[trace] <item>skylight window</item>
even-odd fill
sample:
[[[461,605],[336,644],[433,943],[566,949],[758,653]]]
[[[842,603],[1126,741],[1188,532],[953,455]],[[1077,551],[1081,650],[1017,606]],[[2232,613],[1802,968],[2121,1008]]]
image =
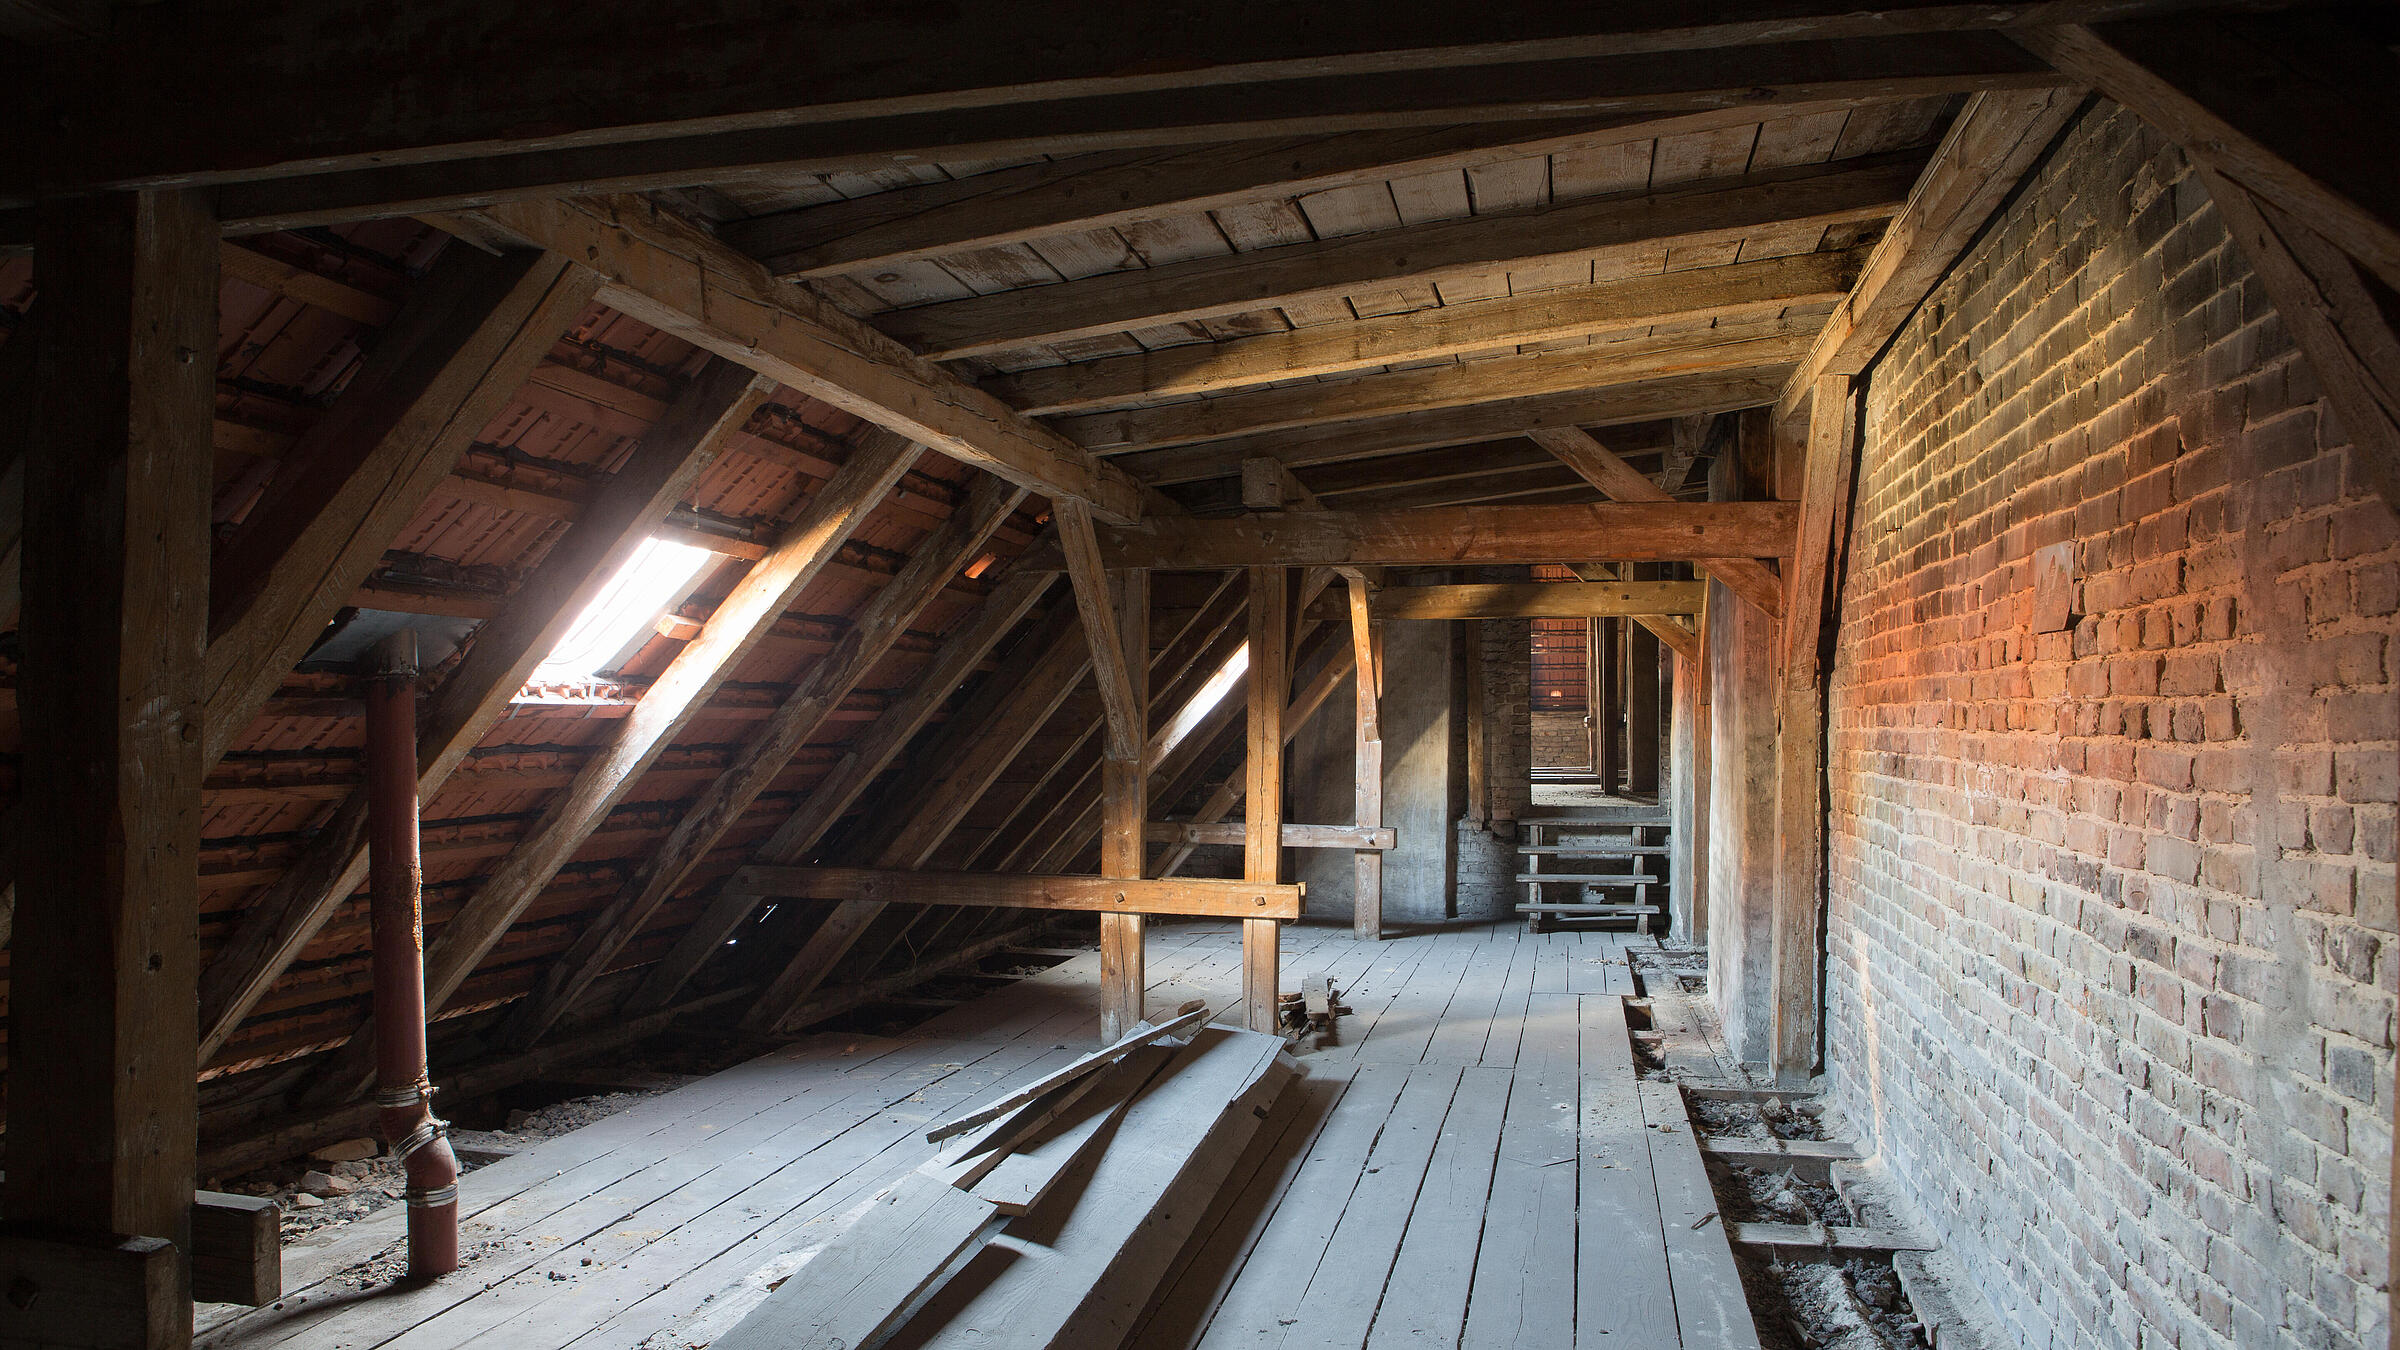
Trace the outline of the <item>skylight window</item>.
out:
[[[1223,665],[1174,716],[1160,734],[1160,743],[1153,758],[1164,755],[1189,736],[1199,723],[1217,708],[1243,678],[1249,665],[1249,648],[1246,642],[1233,652]]]
[[[612,666],[635,639],[653,624],[696,578],[715,555],[704,549],[656,538],[646,540],[585,608],[556,647],[531,676],[530,684],[562,684],[587,681]]]

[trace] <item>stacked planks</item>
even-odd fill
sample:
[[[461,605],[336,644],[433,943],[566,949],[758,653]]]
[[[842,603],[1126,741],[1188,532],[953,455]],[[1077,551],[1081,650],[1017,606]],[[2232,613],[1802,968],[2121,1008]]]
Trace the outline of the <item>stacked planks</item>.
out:
[[[764,1302],[715,1343],[722,1350],[862,1350],[876,1346],[1114,1346],[1123,1339],[1283,1087],[1298,1072],[1279,1037],[1203,1025],[1204,1009],[1132,1035],[927,1133],[952,1145],[853,1211],[847,1228],[808,1257]],[[1192,1034],[1182,1045],[1154,1043],[1174,1031]]]

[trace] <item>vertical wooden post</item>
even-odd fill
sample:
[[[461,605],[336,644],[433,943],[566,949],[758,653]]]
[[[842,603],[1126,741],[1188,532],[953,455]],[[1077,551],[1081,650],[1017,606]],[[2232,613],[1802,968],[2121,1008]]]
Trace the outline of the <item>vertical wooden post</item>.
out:
[[[1661,729],[1660,672],[1661,645],[1654,634],[1636,622],[1624,621],[1624,660],[1622,685],[1624,690],[1626,788],[1629,793],[1656,793],[1659,783]],[[1631,570],[1635,580],[1658,580],[1663,570],[1659,565],[1637,565]]]
[[[1281,881],[1283,788],[1283,717],[1289,691],[1288,574],[1280,567],[1249,567],[1247,714],[1244,874],[1246,880],[1272,883]],[[1279,971],[1279,924],[1273,920],[1243,921],[1243,985],[1246,1026],[1255,1031],[1270,1032],[1276,1030]]]
[[[1101,872],[1107,877],[1139,880],[1144,874],[1148,768],[1137,739],[1134,757],[1105,756],[1102,765],[1103,821]],[[1145,921],[1142,915],[1109,913],[1101,916],[1102,1039],[1115,1040],[1144,1018]],[[1148,714],[1149,636],[1148,573],[1128,569],[1110,575],[1109,582],[1115,609],[1117,645],[1124,654],[1136,717],[1146,726]]]
[[[1699,634],[1698,659],[1675,659],[1672,677],[1670,840],[1670,934],[1675,942],[1690,945],[1704,944],[1707,934],[1707,876],[1711,747],[1710,696],[1708,684],[1709,610],[1705,599],[1694,623]]]
[[[1823,759],[1825,724],[1820,647],[1836,555],[1844,535],[1855,449],[1856,403],[1848,375],[1823,376],[1812,391],[1806,432],[1799,532],[1788,578],[1776,697],[1778,721],[1773,934],[1773,1009],[1772,1068],[1780,1085],[1804,1084],[1815,1067],[1821,1020],[1821,928],[1825,897]]]
[[[47,201],[37,209],[35,272],[44,310],[26,463],[19,698],[23,731],[20,862],[11,966],[6,1214],[9,1222],[123,1249],[113,1238],[165,1239],[180,1253],[172,1278],[120,1281],[105,1291],[70,1286],[12,1296],[7,1335],[29,1331],[16,1317],[104,1316],[125,1345],[188,1345],[191,1333],[188,1257],[196,1162],[197,871],[209,551],[212,398],[216,359],[217,229],[199,193],[157,190]]]
[[[1591,768],[1604,790],[1614,791],[1616,780],[1609,721],[1607,620],[1599,618],[1586,619],[1586,683],[1587,735]]]
[[[1382,818],[1382,746],[1379,716],[1381,677],[1376,629],[1371,616],[1369,585],[1363,573],[1347,573],[1356,696],[1354,825],[1380,828]],[[1381,850],[1354,850],[1354,937],[1360,940],[1381,940],[1382,856]],[[1470,624],[1470,642],[1480,639]]]

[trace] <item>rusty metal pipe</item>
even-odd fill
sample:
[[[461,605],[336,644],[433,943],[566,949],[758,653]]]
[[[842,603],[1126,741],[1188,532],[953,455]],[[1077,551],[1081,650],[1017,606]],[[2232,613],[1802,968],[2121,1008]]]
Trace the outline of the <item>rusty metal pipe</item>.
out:
[[[403,1164],[407,1180],[409,1275],[429,1279],[458,1269],[458,1163],[447,1138],[447,1123],[433,1116],[427,1067],[415,713],[418,659],[414,632],[405,630],[380,642],[365,662],[366,762],[377,1099],[382,1133]]]

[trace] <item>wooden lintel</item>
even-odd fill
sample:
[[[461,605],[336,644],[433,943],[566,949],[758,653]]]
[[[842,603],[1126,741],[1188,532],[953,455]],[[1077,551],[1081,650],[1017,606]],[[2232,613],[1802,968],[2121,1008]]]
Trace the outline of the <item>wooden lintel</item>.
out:
[[[1395,828],[1286,823],[1281,826],[1281,846],[1288,848],[1362,849],[1382,851],[1397,848]],[[1243,846],[1248,838],[1244,821],[1209,822],[1189,821],[1153,821],[1146,824],[1144,833],[1147,842],[1198,845]]]
[[[1239,881],[1175,878],[1155,880],[894,869],[752,865],[734,874],[728,888],[762,896],[883,904],[898,903],[1247,919],[1297,920],[1304,887]]]

